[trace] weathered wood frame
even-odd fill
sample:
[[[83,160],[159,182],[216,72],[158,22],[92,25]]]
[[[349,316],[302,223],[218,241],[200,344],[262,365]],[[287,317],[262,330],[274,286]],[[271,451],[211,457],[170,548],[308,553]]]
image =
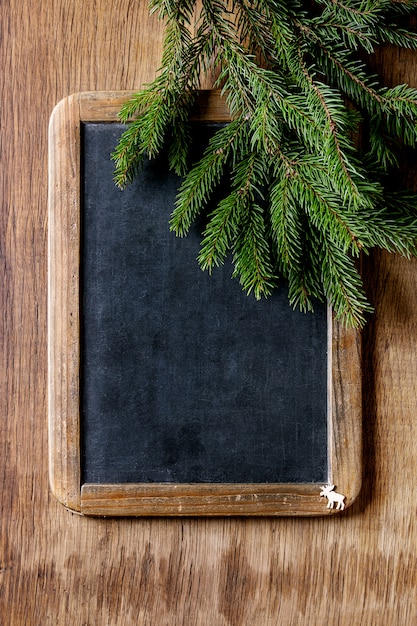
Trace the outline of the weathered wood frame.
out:
[[[327,500],[321,497],[319,484],[81,484],[80,421],[80,255],[81,152],[80,129],[83,122],[117,122],[117,113],[131,92],[85,92],[69,96],[56,105],[51,117],[49,131],[48,337],[49,465],[51,489],[58,500],[70,510],[86,515],[107,516],[214,516],[246,515],[257,516],[308,516],[332,514],[337,510],[327,508]],[[362,419],[361,376],[361,340],[359,331],[344,328],[328,313],[328,426],[329,482],[345,495],[346,508],[355,500],[361,486],[361,423]],[[211,121],[228,121],[228,113],[216,92],[203,92],[196,118]]]

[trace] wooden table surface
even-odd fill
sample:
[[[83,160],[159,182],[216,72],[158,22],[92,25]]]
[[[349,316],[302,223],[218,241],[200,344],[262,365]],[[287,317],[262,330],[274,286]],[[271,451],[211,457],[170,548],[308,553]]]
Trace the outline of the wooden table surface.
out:
[[[377,253],[365,261],[368,292],[378,310],[363,335],[364,453],[363,489],[357,502],[341,516],[311,519],[90,519],[71,514],[55,501],[48,489],[46,379],[47,127],[52,108],[62,97],[77,91],[134,89],[152,79],[160,58],[161,30],[156,18],[149,18],[146,0],[45,0],[35,3],[24,0],[3,0],[1,8],[1,117],[0,168],[2,209],[0,215],[1,312],[0,475],[1,504],[0,531],[0,624],[15,626],[65,625],[80,626],[275,626],[286,625],[392,626],[417,623],[417,523],[416,519],[417,481],[417,262]],[[417,53],[386,50],[378,59],[387,81],[417,85]],[[417,182],[411,161],[407,176],[412,185]]]

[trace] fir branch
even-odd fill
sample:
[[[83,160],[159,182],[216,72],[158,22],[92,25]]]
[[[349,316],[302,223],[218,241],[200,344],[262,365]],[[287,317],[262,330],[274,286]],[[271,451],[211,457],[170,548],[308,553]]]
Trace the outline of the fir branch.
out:
[[[215,210],[210,214],[210,218],[207,226],[203,234],[203,239],[200,252],[198,259],[199,264],[202,270],[208,270],[210,274],[214,268],[223,264],[235,238],[237,230],[236,223],[236,212],[239,204],[237,192],[233,192],[221,200]]]
[[[176,205],[171,218],[171,229],[179,236],[185,236],[188,232],[191,225],[200,211],[207,205],[213,190],[220,182],[226,166],[234,152],[239,151],[239,145],[244,130],[245,122],[239,119],[221,129],[212,137],[202,158],[192,169],[181,185],[176,200]]]
[[[201,0],[150,0],[150,9],[166,22],[161,68],[155,80],[122,107],[119,118],[128,125],[114,153],[116,183],[123,187],[135,178],[144,159],[152,158],[168,145],[169,165],[183,177],[169,227],[179,236],[185,236],[199,214],[208,211],[198,262],[209,273],[231,253],[242,288],[259,298],[275,289],[279,275],[287,279],[289,302],[303,310],[313,310],[315,299],[328,298],[338,317],[355,326],[363,326],[369,308],[354,258],[376,246],[409,257],[417,255],[417,195],[390,186],[398,163],[396,145],[417,146],[417,90],[407,85],[384,86],[378,76],[369,72],[365,58],[383,43],[417,50],[417,33],[403,21],[417,15],[417,0]],[[230,112],[231,122],[211,138],[199,162],[189,165],[190,117],[202,75],[214,70],[219,75],[215,85],[220,88]],[[215,208],[210,205],[214,191],[221,192]],[[362,145],[353,141],[361,125]]]
[[[317,249],[320,250],[326,265],[326,272],[322,272],[322,280],[324,293],[331,304],[337,318],[343,320],[348,326],[359,327],[363,326],[366,320],[365,315],[373,310],[368,303],[365,295],[361,278],[355,266],[353,261],[349,256],[340,254],[340,252],[331,240],[317,236],[316,243]]]
[[[375,37],[378,42],[389,44],[401,48],[406,48],[414,50],[417,49],[417,34],[406,29],[400,27],[395,24],[383,25],[375,24]]]
[[[235,266],[234,277],[238,277],[243,288],[249,295],[252,291],[257,299],[269,295],[277,284],[271,257],[271,253],[267,239],[262,208],[255,203],[250,203],[239,198],[238,204],[239,220],[239,233],[235,241],[233,259]]]
[[[302,265],[303,249],[303,229],[302,212],[296,198],[294,196],[293,184],[294,179],[290,171],[286,168],[282,166],[279,176],[276,177],[270,191],[270,205],[272,236],[274,240],[276,253],[278,258],[279,267],[287,278],[292,270],[300,273]]]

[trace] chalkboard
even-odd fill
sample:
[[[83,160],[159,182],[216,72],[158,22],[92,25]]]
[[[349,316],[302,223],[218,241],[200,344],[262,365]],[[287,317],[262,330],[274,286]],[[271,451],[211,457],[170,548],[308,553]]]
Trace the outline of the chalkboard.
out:
[[[183,240],[170,233],[168,223],[180,180],[169,172],[164,159],[145,163],[139,179],[124,192],[117,190],[112,180],[113,166],[109,156],[124,128],[116,124],[92,123],[82,126],[83,176],[82,222],[83,400],[83,475],[85,482],[212,482],[241,483],[326,481],[328,468],[327,449],[327,306],[316,304],[316,315],[306,315],[290,309],[285,287],[269,299],[258,301],[244,294],[237,280],[231,281],[232,268],[229,264],[208,276],[196,264],[201,234],[198,226]],[[202,122],[193,126],[193,134],[198,145],[205,145],[212,127]]]
[[[196,259],[205,218],[196,223],[187,238],[179,239],[168,228],[180,179],[169,171],[164,156],[145,164],[139,178],[123,192],[113,184],[113,164],[109,158],[123,129],[115,116],[124,94],[78,94],[62,101],[53,112],[50,129],[50,290],[49,361],[51,485],[56,496],[69,508],[89,515],[230,515],[325,514],[333,511],[319,494],[323,485],[336,482],[348,505],[354,500],[360,483],[360,345],[358,332],[345,330],[335,322],[326,305],[317,303],[314,315],[301,313],[289,308],[285,282],[269,299],[258,301],[244,294],[237,280],[230,278],[233,270],[230,260],[210,276],[199,269]],[[216,94],[208,93],[193,124],[194,158],[209,136],[227,117]]]

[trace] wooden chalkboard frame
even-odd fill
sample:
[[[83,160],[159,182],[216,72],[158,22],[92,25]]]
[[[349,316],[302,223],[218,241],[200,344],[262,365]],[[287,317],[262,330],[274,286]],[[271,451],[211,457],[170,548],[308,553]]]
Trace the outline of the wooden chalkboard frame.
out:
[[[81,191],[81,125],[85,122],[115,122],[121,105],[129,96],[131,92],[84,92],[69,96],[57,104],[52,114],[49,129],[49,154],[48,321],[48,379],[49,461],[50,483],[53,494],[67,508],[82,515],[103,516],[222,516],[239,515],[262,516],[308,516],[333,514],[339,509],[327,507],[327,500],[319,495],[321,486],[316,483],[296,484],[82,484],[80,409],[81,366],[80,276],[81,238],[80,213]],[[361,386],[361,339],[359,331],[345,328],[328,314],[328,433],[329,483],[345,496],[345,507],[350,506],[361,489],[361,431],[362,409]],[[216,91],[201,92],[196,119],[219,122],[228,121],[228,113]]]

